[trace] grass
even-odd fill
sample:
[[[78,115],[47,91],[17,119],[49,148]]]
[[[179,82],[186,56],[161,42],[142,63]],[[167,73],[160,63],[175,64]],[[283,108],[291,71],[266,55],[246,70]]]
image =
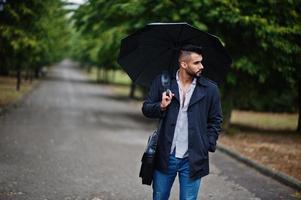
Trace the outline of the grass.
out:
[[[130,86],[131,84],[131,80],[127,74],[122,70],[108,70],[109,83],[110,82],[112,84],[119,85],[123,85]],[[96,81],[97,79],[97,68],[93,66],[89,73],[87,73],[90,79]]]
[[[13,77],[0,76],[0,108],[5,106],[15,101],[19,98],[24,94],[28,92],[32,86],[37,82],[35,81],[34,81],[31,83],[27,81],[22,81],[21,88],[18,92],[16,89],[16,79],[17,78]]]
[[[243,111],[235,110],[232,112],[231,119],[231,123],[235,125],[239,125],[267,130],[295,130],[297,127],[298,118],[298,114],[296,113],[269,113],[263,112]]]
[[[128,75],[122,70],[110,70],[108,71],[109,83],[110,84],[112,90],[115,95],[121,98],[127,98],[129,95],[130,91],[130,87],[132,82]],[[87,71],[86,73],[90,79],[90,80],[95,81],[97,80],[97,69],[98,68],[94,67],[90,70],[89,74]],[[135,91],[135,98],[140,99],[144,98],[143,97],[143,94],[141,89],[138,86]]]

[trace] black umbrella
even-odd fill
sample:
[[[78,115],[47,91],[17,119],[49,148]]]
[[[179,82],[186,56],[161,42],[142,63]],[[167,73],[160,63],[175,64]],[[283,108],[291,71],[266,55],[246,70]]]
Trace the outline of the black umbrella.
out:
[[[215,36],[202,31],[184,22],[185,23],[152,23],[139,30],[125,38],[121,41],[121,45],[118,62],[127,73],[132,80],[137,84],[148,87],[155,76],[164,71],[169,71],[172,73],[179,68],[177,63],[179,52],[183,45],[190,44],[201,46],[203,50],[203,59],[202,63],[204,67],[203,75],[216,82],[220,83],[224,80],[232,62],[231,58],[218,38]]]

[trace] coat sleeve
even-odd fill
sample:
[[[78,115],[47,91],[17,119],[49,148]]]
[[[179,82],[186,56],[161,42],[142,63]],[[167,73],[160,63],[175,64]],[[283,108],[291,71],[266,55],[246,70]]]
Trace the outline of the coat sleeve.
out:
[[[160,104],[162,97],[162,95],[160,91],[161,83],[160,75],[155,78],[145,99],[143,103],[142,110],[142,112],[146,117],[151,118],[162,118],[164,114],[165,111],[161,111]]]
[[[216,148],[216,143],[218,139],[219,134],[221,130],[221,125],[223,121],[222,111],[221,107],[221,103],[219,91],[217,86],[215,84],[215,87],[213,87],[213,92],[210,104],[208,117],[207,126],[207,131],[209,142],[209,151],[211,152],[215,152]]]

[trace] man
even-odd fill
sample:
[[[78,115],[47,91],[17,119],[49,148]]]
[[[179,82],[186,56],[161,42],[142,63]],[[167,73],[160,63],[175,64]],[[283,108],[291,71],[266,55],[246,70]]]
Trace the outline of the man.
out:
[[[145,116],[151,118],[163,118],[163,122],[158,141],[156,156],[156,164],[155,171],[153,175],[153,200],[167,200],[176,175],[179,174],[180,190],[180,200],[190,200],[197,199],[198,192],[201,182],[201,178],[209,174],[209,162],[208,151],[214,152],[216,148],[216,143],[221,126],[222,120],[222,115],[219,91],[217,85],[213,82],[200,75],[204,68],[202,64],[202,48],[194,45],[186,45],[181,48],[179,59],[179,68],[177,72],[171,76],[171,84],[170,86],[171,94],[167,94],[162,85],[160,75],[155,78],[148,94],[143,104],[142,111]]]

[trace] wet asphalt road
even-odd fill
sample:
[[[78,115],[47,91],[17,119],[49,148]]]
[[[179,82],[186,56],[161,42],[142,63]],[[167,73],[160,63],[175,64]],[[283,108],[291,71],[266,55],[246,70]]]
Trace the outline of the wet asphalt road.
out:
[[[21,200],[119,200],[134,200],[151,199],[151,187],[142,185],[138,176],[141,156],[149,134],[154,126],[154,122],[144,118],[141,114],[140,103],[115,98],[109,86],[102,86],[91,83],[69,61],[65,60],[52,69],[48,77],[28,96],[24,100],[21,106],[0,117],[0,200],[8,200],[12,199]],[[275,181],[236,161],[220,152],[210,154],[210,159],[211,174],[202,179],[199,199],[210,200],[229,200],[294,199],[292,195],[295,191]],[[170,199],[178,199],[178,185],[176,181]]]

